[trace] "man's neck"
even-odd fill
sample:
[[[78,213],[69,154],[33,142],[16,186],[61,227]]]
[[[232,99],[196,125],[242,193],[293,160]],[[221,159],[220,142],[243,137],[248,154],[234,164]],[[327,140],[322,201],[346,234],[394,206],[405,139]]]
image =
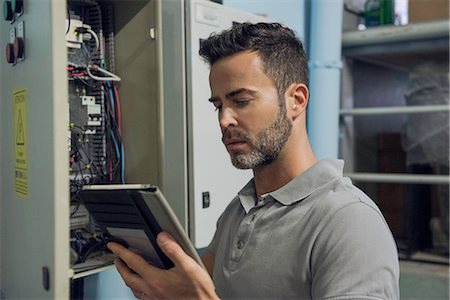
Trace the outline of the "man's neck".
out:
[[[291,151],[290,153],[281,152],[275,161],[268,165],[256,167],[253,171],[256,190],[256,194],[258,198],[262,195],[277,190],[283,186],[312,166],[317,161],[310,147],[305,147],[303,152],[296,151],[295,153]]]

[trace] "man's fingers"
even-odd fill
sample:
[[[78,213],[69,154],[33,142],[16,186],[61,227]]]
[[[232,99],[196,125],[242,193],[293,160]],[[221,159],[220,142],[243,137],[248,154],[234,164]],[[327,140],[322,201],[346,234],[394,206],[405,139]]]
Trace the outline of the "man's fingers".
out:
[[[186,269],[188,263],[192,260],[184,251],[181,247],[174,239],[171,235],[166,232],[160,232],[157,237],[157,242],[160,248],[175,265],[175,266],[179,266]]]
[[[122,247],[124,249],[126,248],[121,245],[121,244],[113,242],[108,242],[107,244],[107,248],[112,251],[112,252],[116,254],[116,253],[121,251]]]
[[[148,263],[145,259],[117,243],[111,242],[107,244],[108,248],[118,257],[130,268],[138,274],[143,277],[152,276],[157,276],[156,272],[160,271],[158,268],[154,267]]]

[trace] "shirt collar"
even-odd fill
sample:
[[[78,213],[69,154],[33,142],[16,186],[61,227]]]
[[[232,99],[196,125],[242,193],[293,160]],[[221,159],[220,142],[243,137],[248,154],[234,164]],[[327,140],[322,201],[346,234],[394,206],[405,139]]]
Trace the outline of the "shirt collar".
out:
[[[293,179],[285,185],[278,189],[265,195],[269,195],[282,204],[287,206],[302,200],[324,185],[335,179],[343,176],[344,160],[328,159],[324,159],[317,162],[311,167]],[[257,203],[254,179],[251,179],[238,194],[241,204],[247,213]]]

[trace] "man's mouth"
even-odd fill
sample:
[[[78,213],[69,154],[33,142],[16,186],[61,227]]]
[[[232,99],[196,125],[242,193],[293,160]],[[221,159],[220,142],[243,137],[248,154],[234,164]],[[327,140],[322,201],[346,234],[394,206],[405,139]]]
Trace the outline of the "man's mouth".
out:
[[[233,152],[237,151],[247,144],[245,140],[233,139],[224,139],[223,142],[229,152]]]

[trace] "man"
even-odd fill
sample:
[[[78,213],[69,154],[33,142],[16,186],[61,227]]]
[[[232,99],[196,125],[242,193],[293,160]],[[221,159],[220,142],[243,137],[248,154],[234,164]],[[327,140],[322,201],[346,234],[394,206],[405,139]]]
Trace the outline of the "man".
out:
[[[254,177],[236,196],[219,219],[213,240],[203,256],[204,263],[211,277],[181,250],[179,246],[164,232],[158,236],[158,244],[176,266],[169,270],[161,270],[148,265],[142,258],[115,244],[109,246],[128,266],[119,260],[116,264],[122,277],[138,298],[181,298],[278,299],[398,299],[398,264],[396,246],[385,220],[373,202],[342,175],[343,163],[337,160],[317,161],[310,146],[306,130],[306,110],[309,99],[306,56],[301,43],[291,30],[279,24],[260,23],[255,25],[245,23],[210,38],[203,43],[200,53],[211,65],[210,82],[212,96],[210,100],[217,109],[223,140],[235,167],[253,170]]]

